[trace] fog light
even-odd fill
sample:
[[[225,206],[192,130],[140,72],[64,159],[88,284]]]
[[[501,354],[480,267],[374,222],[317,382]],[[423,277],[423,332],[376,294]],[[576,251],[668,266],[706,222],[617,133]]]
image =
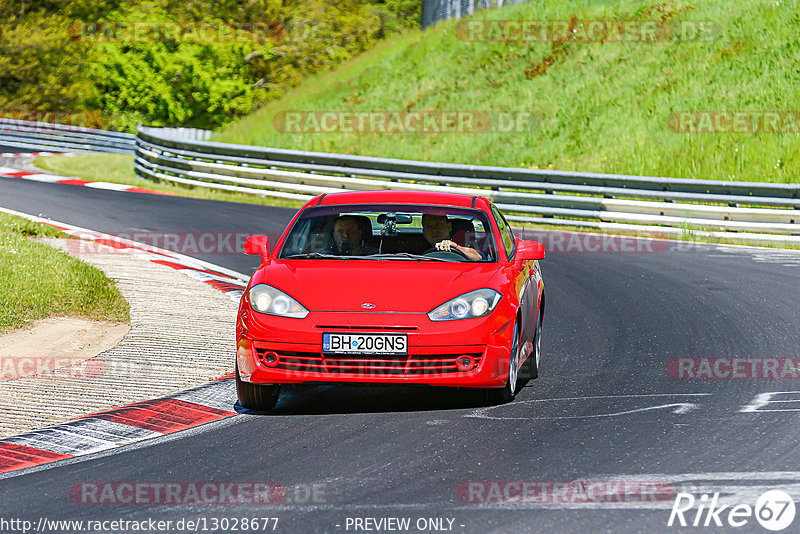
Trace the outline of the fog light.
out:
[[[468,355],[461,355],[456,360],[456,365],[459,371],[469,371],[475,367],[475,362],[474,358]]]
[[[263,357],[263,361],[266,366],[271,367],[276,367],[279,362],[279,356],[274,352],[267,352]]]

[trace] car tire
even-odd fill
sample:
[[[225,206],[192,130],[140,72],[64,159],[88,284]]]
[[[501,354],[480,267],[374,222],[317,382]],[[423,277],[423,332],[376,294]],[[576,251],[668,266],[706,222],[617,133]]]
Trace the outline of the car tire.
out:
[[[239,375],[237,363],[236,370],[236,386],[239,403],[245,409],[256,411],[267,411],[273,409],[277,403],[280,393],[280,384],[268,385],[254,384],[242,381]]]
[[[504,404],[512,401],[516,395],[519,378],[518,374],[518,370],[520,351],[520,326],[519,321],[515,325],[514,337],[512,342],[511,355],[509,360],[508,377],[506,385],[501,388],[493,388],[484,390],[484,398],[487,404],[494,405]]]
[[[541,353],[541,340],[542,318],[541,310],[539,310],[537,324],[533,342],[533,350],[525,361],[520,369],[519,378],[523,380],[530,380],[538,378],[538,370]]]

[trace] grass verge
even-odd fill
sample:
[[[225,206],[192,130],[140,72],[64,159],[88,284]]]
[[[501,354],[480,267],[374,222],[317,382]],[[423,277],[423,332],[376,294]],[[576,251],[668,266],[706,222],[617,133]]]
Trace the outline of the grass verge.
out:
[[[53,237],[69,237],[51,227],[0,212],[0,286],[3,290],[0,294],[0,334],[23,326],[28,322],[56,315],[65,315],[118,322],[129,322],[129,306],[113,282],[101,271],[45,244],[35,242],[30,238]]]

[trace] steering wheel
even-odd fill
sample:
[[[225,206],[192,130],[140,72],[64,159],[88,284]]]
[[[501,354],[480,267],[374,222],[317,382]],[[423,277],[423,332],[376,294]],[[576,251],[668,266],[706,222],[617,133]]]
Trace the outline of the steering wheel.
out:
[[[423,252],[423,256],[427,256],[434,257],[444,259],[458,259],[459,261],[468,260],[470,259],[462,252],[456,249],[452,248],[448,251],[444,250],[437,250],[434,246]]]

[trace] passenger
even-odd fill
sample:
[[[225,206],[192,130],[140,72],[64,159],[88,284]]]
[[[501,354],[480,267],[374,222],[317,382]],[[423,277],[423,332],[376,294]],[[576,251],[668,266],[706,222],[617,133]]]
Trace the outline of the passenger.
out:
[[[483,259],[482,255],[475,249],[468,247],[459,245],[450,239],[452,228],[452,224],[449,220],[446,215],[427,214],[423,214],[422,219],[423,234],[427,241],[437,250],[448,251],[455,250],[460,252],[470,260],[474,261],[478,261]]]
[[[356,216],[344,215],[338,218],[334,226],[333,234],[336,254],[358,256],[369,255],[378,253],[377,249],[365,245],[364,241],[366,236],[362,235],[362,231],[359,225],[359,221]]]

